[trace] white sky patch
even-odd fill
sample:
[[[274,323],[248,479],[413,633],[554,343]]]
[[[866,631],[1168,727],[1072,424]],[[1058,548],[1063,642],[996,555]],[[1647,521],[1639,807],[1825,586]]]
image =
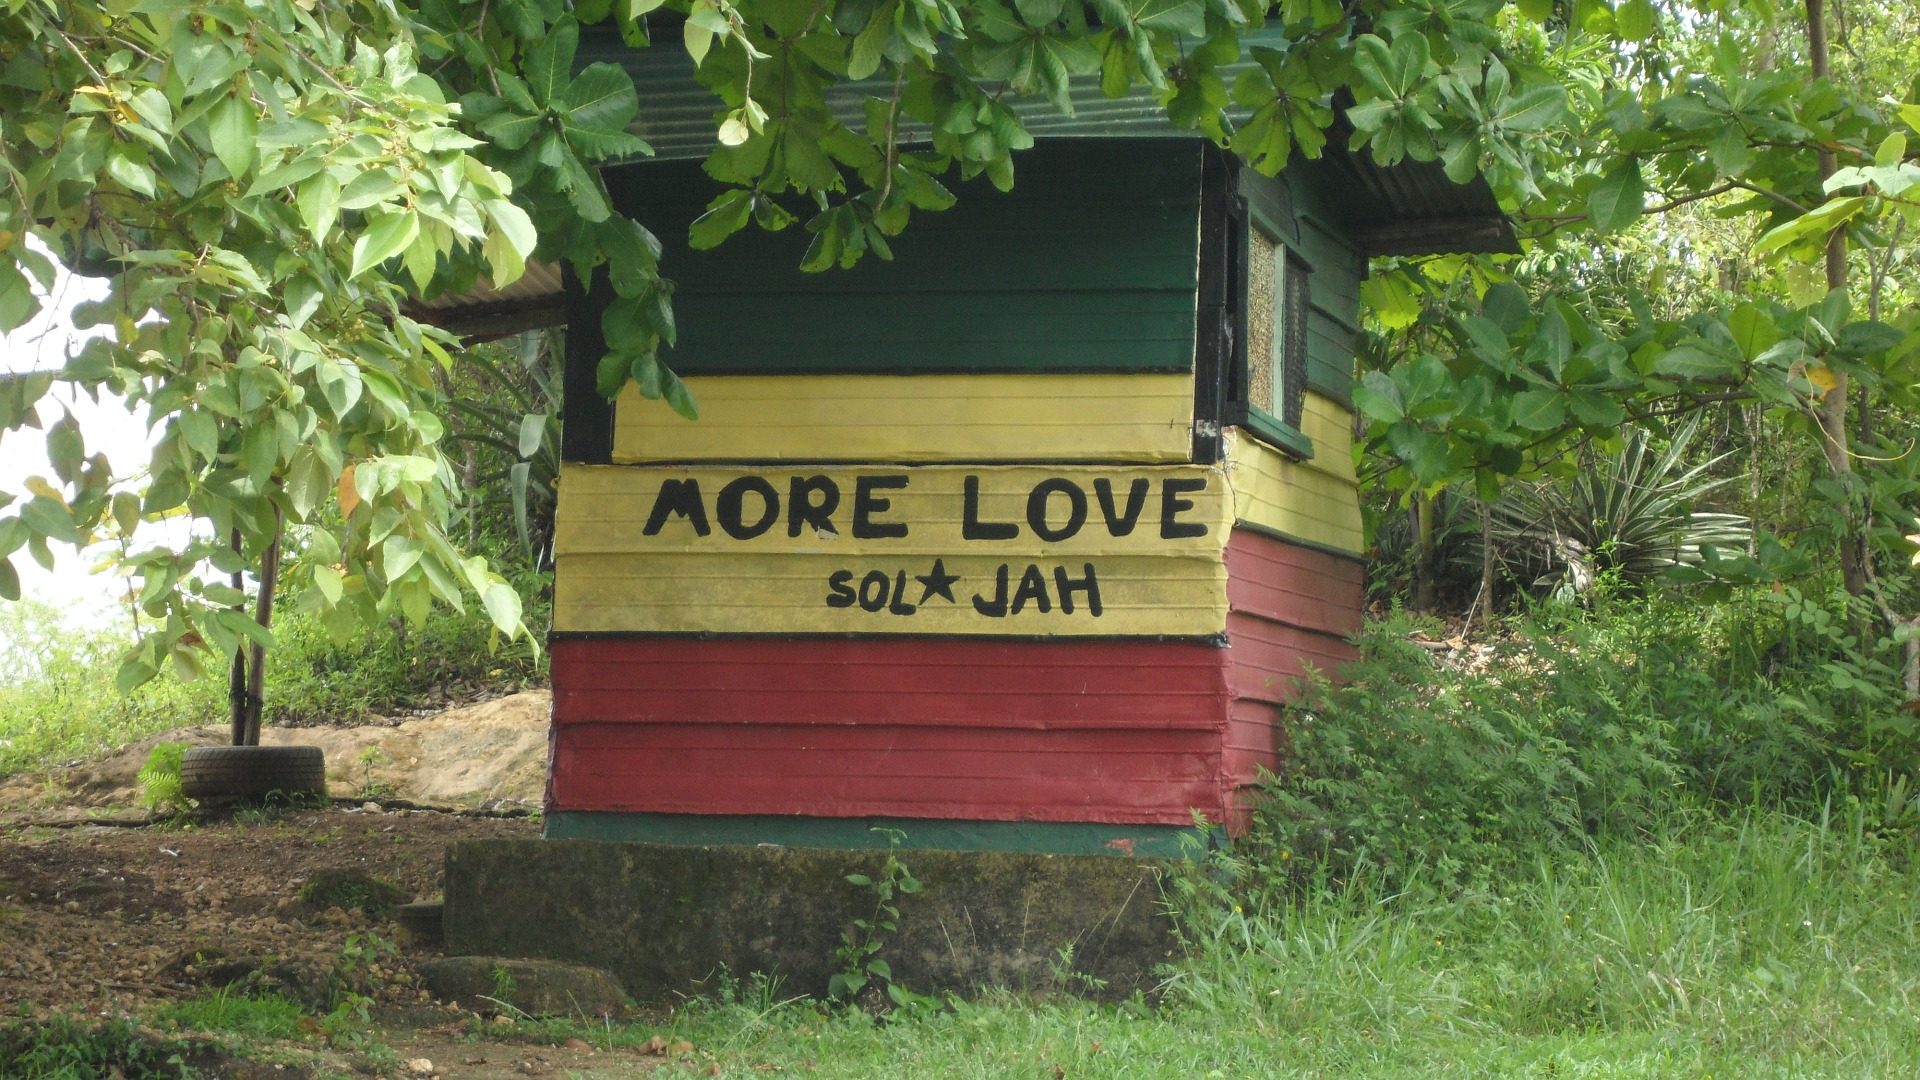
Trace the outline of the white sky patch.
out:
[[[23,546],[10,559],[22,582],[23,596],[44,602],[60,613],[64,622],[77,627],[120,626],[132,633],[125,602],[126,580],[115,574],[92,572],[112,546],[100,544],[84,553],[53,542],[54,569],[44,569]],[[106,298],[107,282],[60,272],[49,301],[32,321],[0,338],[0,370],[9,373],[61,369],[71,351],[106,328],[76,329],[70,317],[75,304]],[[43,426],[70,412],[79,423],[87,454],[105,453],[116,479],[130,478],[146,468],[151,455],[151,436],[144,418],[130,410],[121,399],[103,396],[98,402],[58,382],[37,411]],[[28,428],[0,434],[0,490],[24,499],[26,478],[37,475],[53,479],[41,431]],[[166,535],[165,526],[143,525],[137,546],[153,543]]]

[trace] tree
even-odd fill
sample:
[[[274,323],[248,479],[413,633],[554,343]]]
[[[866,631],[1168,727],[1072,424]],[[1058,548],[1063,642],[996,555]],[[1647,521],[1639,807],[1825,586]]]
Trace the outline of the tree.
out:
[[[58,377],[147,405],[159,440],[142,495],[89,459],[73,424],[57,419],[44,431],[58,474],[0,524],[0,558],[185,505],[212,535],[130,560],[156,627],[128,658],[123,684],[265,646],[274,574],[289,527],[302,545],[294,573],[338,625],[477,595],[503,632],[523,631],[511,589],[445,539],[449,486],[431,367],[455,362],[449,338],[405,316],[402,295],[509,281],[528,257],[567,262],[582,278],[605,272],[614,288],[598,389],[610,396],[628,382],[690,415],[693,400],[658,355],[675,337],[670,284],[651,233],[613,211],[594,165],[647,150],[626,128],[644,106],[617,64],[576,64],[581,27],[611,24],[635,47],[684,48],[715,97],[714,198],[691,238],[705,248],[748,226],[810,233],[801,265],[819,271],[887,252],[914,212],[950,206],[949,174],[1013,184],[1015,153],[1032,143],[1008,97],[1029,96],[1069,109],[1068,80],[1094,76],[1110,96],[1145,88],[1176,123],[1223,143],[1269,174],[1341,137],[1382,162],[1438,160],[1456,180],[1483,174],[1537,242],[1627,228],[1644,213],[1713,200],[1772,229],[1770,250],[1785,252],[1912,211],[1881,174],[1834,172],[1818,163],[1910,169],[1886,109],[1817,73],[1747,71],[1733,30],[1699,74],[1673,79],[1676,41],[1753,15],[1779,21],[1773,0],[1668,3],[1586,0],[1106,0],[517,0],[121,2],[0,0],[0,122],[9,186],[0,214],[0,327],[32,313],[52,268],[20,239],[31,232],[67,266],[111,271],[113,298],[87,314],[114,329],[76,354]],[[1491,491],[1555,447],[1612,434],[1624,419],[1734,395],[1795,411],[1870,372],[1879,388],[1915,353],[1911,330],[1854,314],[1845,291],[1757,300],[1675,318],[1597,319],[1570,298],[1534,302],[1493,261],[1384,266],[1368,294],[1387,320],[1424,329],[1367,376],[1358,397],[1400,488],[1428,490],[1465,476]],[[0,392],[0,431],[30,425],[50,375],[11,378]],[[848,124],[826,108],[826,88],[850,80],[871,87],[862,119]],[[1286,47],[1251,49],[1252,68],[1227,79],[1246,32],[1274,19],[1286,28]],[[262,603],[249,618],[239,577],[256,566]],[[1826,176],[1861,192],[1821,202]],[[1448,300],[1421,324],[1423,295]]]

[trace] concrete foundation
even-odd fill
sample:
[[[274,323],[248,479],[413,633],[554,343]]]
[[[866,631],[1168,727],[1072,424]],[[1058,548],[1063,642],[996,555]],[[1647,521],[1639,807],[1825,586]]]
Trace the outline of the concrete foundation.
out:
[[[564,960],[604,969],[642,1001],[708,988],[722,969],[740,979],[756,971],[781,978],[785,992],[823,994],[836,968],[833,953],[855,918],[872,918],[875,893],[844,880],[852,872],[879,878],[886,852],[740,846],[695,847],[589,841],[496,839],[456,842],[447,853],[445,923],[447,952]],[[1090,856],[911,850],[899,854],[924,891],[898,897],[899,925],[880,951],[899,983],[921,993],[1001,987],[1023,990],[1059,989],[1114,999],[1154,987],[1156,966],[1172,958],[1177,944],[1161,889],[1171,863]]]

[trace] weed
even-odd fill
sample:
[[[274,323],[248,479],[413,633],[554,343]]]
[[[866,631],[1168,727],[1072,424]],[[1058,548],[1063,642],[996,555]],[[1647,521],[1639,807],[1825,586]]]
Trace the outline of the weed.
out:
[[[183,1029],[263,1038],[286,1039],[300,1038],[310,1019],[300,1004],[279,994],[250,996],[222,987],[211,992],[161,1007],[155,1018]]]
[[[145,1035],[131,1021],[121,1020],[94,1023],[58,1014],[39,1021],[24,1020],[0,1026],[0,1078],[7,1080],[91,1080],[112,1075],[135,1077],[159,1075],[186,1077],[194,1075],[182,1062],[183,1045]]]
[[[181,771],[187,744],[176,742],[161,742],[152,747],[146,761],[137,774],[142,803],[157,814],[168,817],[177,816],[192,809],[193,803],[182,788]]]
[[[912,991],[894,981],[890,965],[880,954],[888,937],[896,931],[899,912],[897,897],[921,892],[922,886],[899,857],[898,850],[905,834],[896,829],[874,828],[889,841],[887,855],[878,879],[858,872],[845,875],[847,883],[872,892],[875,906],[868,916],[855,919],[842,935],[842,941],[833,954],[839,969],[829,978],[828,995],[833,1000],[852,1003],[870,983],[885,985],[886,998],[895,1006],[915,1015],[938,1010],[938,1000]]]
[[[392,798],[396,793],[392,785],[372,779],[372,771],[375,766],[389,759],[389,755],[376,745],[368,745],[354,759],[361,769],[361,779],[356,791],[356,798],[362,800],[380,800]]]
[[[492,984],[492,997],[502,1003],[511,1001],[517,988],[516,982],[510,970],[504,966],[495,966],[491,972]]]
[[[398,955],[398,948],[394,943],[377,934],[349,933],[329,972],[329,1000],[337,1011],[340,1004],[357,1002],[363,1013],[369,999],[365,996],[387,973],[385,965]]]
[[[297,900],[313,909],[339,908],[343,910],[358,910],[370,916],[381,916],[402,902],[405,894],[399,886],[388,880],[353,869],[329,869],[316,872],[296,893]]]

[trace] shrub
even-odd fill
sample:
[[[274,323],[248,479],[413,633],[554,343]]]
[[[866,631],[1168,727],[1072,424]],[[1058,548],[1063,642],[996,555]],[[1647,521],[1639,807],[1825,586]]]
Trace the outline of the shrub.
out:
[[[1884,790],[1920,765],[1915,717],[1900,708],[1891,644],[1861,645],[1839,613],[1792,588],[1756,590],[1719,606],[1679,601],[1668,595],[1599,597],[1591,610],[1554,605],[1515,621],[1484,671],[1448,670],[1406,637],[1416,623],[1402,614],[1369,624],[1343,686],[1313,680],[1289,722],[1290,755],[1270,787],[1248,848],[1257,862],[1344,881],[1363,869],[1384,888],[1398,888],[1419,877],[1446,888],[1481,883],[1540,852],[1582,846],[1589,836],[1636,838],[1682,809],[1765,805],[1812,817],[1833,796]]]

